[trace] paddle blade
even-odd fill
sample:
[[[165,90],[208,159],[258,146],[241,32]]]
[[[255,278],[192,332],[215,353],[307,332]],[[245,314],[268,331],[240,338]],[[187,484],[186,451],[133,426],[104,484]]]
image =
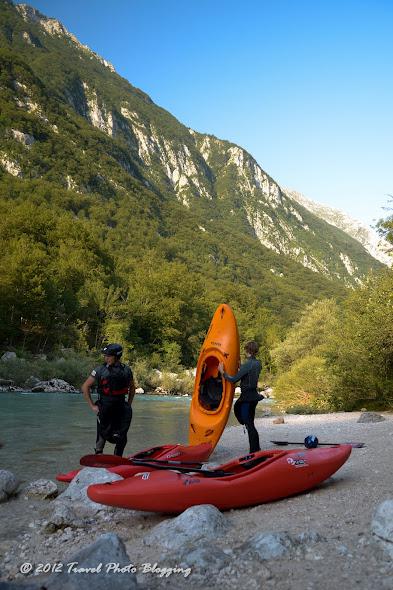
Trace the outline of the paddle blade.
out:
[[[92,454],[90,455],[86,455],[81,457],[80,462],[81,465],[89,467],[103,468],[112,467],[119,465],[129,465],[132,463],[129,459],[121,457],[115,455],[105,454]]]

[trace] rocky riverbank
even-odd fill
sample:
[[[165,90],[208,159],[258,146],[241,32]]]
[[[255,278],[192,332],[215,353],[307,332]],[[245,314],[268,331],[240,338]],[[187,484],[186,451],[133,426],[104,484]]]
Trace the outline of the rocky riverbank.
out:
[[[86,469],[67,489],[58,483],[58,498],[52,484],[41,482],[21,490],[18,496],[0,505],[0,516],[7,525],[0,547],[2,580],[15,584],[27,583],[37,589],[44,579],[48,590],[60,588],[159,588],[205,588],[214,584],[227,588],[295,590],[393,588],[393,477],[391,466],[393,439],[393,414],[385,413],[382,421],[363,421],[366,415],[358,413],[338,413],[318,416],[285,416],[284,423],[274,425],[273,418],[261,418],[257,423],[263,448],[272,448],[271,439],[302,441],[307,434],[316,434],[321,442],[363,441],[365,448],[354,448],[348,461],[334,476],[311,492],[269,504],[221,513],[211,506],[195,507],[176,517],[107,508],[96,505],[86,499],[85,490],[88,482],[116,477],[103,470]],[[212,466],[245,453],[247,438],[241,427],[227,428],[210,462]],[[32,563],[32,571],[24,574],[19,570],[24,563]],[[102,571],[78,572],[82,568],[100,567]],[[77,563],[69,574],[66,564]],[[25,523],[18,526],[18,517]]]
[[[64,356],[50,360],[43,354],[28,358],[20,357],[13,351],[5,351],[0,358],[0,392],[13,392],[80,393],[80,387],[93,368],[102,362],[102,359],[79,356],[74,352],[67,352]],[[166,396],[175,395],[179,396],[192,394],[194,384],[196,369],[180,369],[176,372],[168,370],[160,370],[149,365],[146,360],[141,359],[132,365],[133,372],[138,394],[162,395]]]

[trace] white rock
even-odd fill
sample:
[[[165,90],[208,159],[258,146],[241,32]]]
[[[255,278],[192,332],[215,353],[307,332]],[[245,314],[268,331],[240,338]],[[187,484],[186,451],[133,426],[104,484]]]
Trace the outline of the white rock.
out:
[[[371,526],[372,532],[380,538],[386,541],[393,543],[393,499],[389,499],[381,503],[377,508],[373,517]]]
[[[169,550],[176,550],[180,548],[188,542],[196,543],[199,541],[203,542],[207,539],[215,538],[224,534],[228,527],[226,519],[217,508],[211,505],[206,504],[196,506],[189,508],[177,517],[172,520],[167,520],[154,527],[143,539],[144,544],[153,546],[158,545]]]
[[[16,177],[22,178],[21,177],[23,176],[21,168],[18,162],[15,161],[10,159],[8,155],[4,153],[0,153],[0,165],[10,174]]]
[[[1,361],[8,362],[6,361],[14,360],[18,357],[17,356],[15,352],[7,351],[1,356]]]
[[[35,142],[35,138],[31,135],[20,131],[15,129],[11,129],[12,136],[13,136],[15,140],[21,143],[26,146],[30,146]]]
[[[71,482],[68,487],[55,501],[55,508],[63,504],[70,506],[78,517],[89,516],[95,515],[99,512],[105,512],[114,511],[114,508],[93,502],[87,497],[87,489],[89,485],[122,480],[121,476],[110,472],[106,469],[96,468],[87,468],[82,469]]]
[[[144,394],[145,392],[143,388],[137,388],[135,391],[136,394]]]
[[[78,393],[77,389],[65,381],[61,379],[52,379],[49,381],[41,381],[34,386],[31,391],[34,392],[59,392],[74,393]]]
[[[40,479],[30,483],[24,492],[29,496],[38,496],[47,499],[53,498],[57,496],[59,491],[57,485],[53,481],[44,479]]]

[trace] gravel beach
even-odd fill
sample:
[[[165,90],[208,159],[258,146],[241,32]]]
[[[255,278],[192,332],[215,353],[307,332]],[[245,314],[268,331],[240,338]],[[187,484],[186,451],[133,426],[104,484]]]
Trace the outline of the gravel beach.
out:
[[[348,461],[334,476],[310,492],[276,502],[222,513],[229,528],[224,535],[203,544],[210,551],[212,561],[216,550],[223,557],[228,556],[229,562],[205,568],[193,569],[187,578],[175,573],[167,577],[141,573],[137,576],[138,588],[203,588],[213,585],[220,585],[225,588],[258,588],[281,590],[393,589],[393,567],[392,556],[372,532],[371,524],[377,507],[385,500],[393,500],[393,413],[382,412],[383,421],[358,423],[360,412],[321,415],[284,415],[284,424],[273,424],[274,417],[263,418],[256,421],[262,448],[274,448],[270,440],[303,441],[308,434],[316,434],[320,442],[365,442],[365,448],[354,448]],[[164,552],[160,547],[144,544],[144,538],[158,523],[171,521],[174,517],[120,510],[100,519],[94,519],[78,528],[69,527],[52,534],[43,531],[43,523],[50,513],[52,500],[31,500],[22,491],[18,497],[0,505],[0,517],[12,511],[19,534],[12,535],[9,528],[0,540],[1,580],[35,583],[39,579],[19,573],[22,562],[49,563],[61,562],[105,533],[116,533],[123,540],[132,564],[155,563],[166,565],[181,560],[181,554]],[[293,551],[273,559],[252,559],[238,549],[257,533],[282,533],[289,538],[304,539]],[[247,434],[238,426],[227,428],[209,464],[213,466],[247,452]]]

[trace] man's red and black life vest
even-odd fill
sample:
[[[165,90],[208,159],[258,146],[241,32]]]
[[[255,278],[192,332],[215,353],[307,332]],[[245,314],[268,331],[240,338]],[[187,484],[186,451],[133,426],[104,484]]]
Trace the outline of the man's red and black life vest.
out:
[[[129,386],[133,376],[130,367],[119,362],[118,362],[113,365],[108,365],[104,364],[94,370],[97,386],[97,390],[100,396],[104,397],[121,396],[125,396],[129,391]]]

